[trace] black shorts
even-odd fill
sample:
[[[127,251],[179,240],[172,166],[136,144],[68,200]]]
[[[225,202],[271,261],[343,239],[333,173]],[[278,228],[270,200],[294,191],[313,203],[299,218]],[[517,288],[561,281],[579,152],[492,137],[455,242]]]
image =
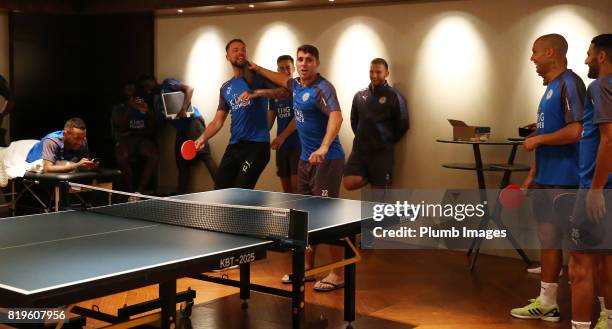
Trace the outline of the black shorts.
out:
[[[189,122],[187,128],[176,132],[175,147],[175,159],[178,170],[183,170],[196,163],[198,159],[202,160],[207,157],[211,156],[210,150],[210,146],[208,142],[206,142],[204,149],[198,153],[194,159],[190,160],[186,160],[182,158],[181,151],[181,147],[184,142],[188,140],[194,140],[200,137],[205,129],[205,125],[202,119],[198,118],[192,118]]]
[[[301,152],[301,148],[299,147],[284,149],[282,148],[276,151],[276,156],[277,176],[283,178],[292,176],[297,175],[298,169],[298,164]]]
[[[612,190],[604,190],[606,213],[605,217],[598,223],[587,218],[586,207],[586,197],[588,190],[580,189],[577,193],[572,215],[570,221],[571,250],[575,252],[582,252],[608,255],[612,255]]]
[[[366,178],[371,185],[380,186],[390,186],[392,181],[392,173],[394,158],[394,153],[393,148],[372,152],[366,152],[353,148],[345,167],[344,174],[346,176],[360,176]]]
[[[241,141],[235,144],[231,144],[227,147],[220,163],[216,179],[215,189],[219,189],[236,187],[237,188],[254,189],[259,177],[265,168],[270,158],[270,144],[262,142]]]
[[[325,160],[318,165],[312,165],[307,161],[299,160],[298,176],[298,194],[310,195],[336,198],[339,197],[340,187],[342,180],[342,176],[344,165],[344,159],[330,160]]]
[[[532,209],[534,217],[539,224],[554,224],[566,231],[567,227],[569,216],[556,216],[553,205],[554,201],[559,195],[567,193],[572,193],[576,192],[577,188],[576,186],[548,185],[534,183],[531,189]]]
[[[158,156],[157,146],[154,141],[149,138],[141,136],[128,136],[119,139],[116,144],[116,152],[122,151],[126,153],[128,159],[136,155],[145,155],[143,156],[153,155]]]

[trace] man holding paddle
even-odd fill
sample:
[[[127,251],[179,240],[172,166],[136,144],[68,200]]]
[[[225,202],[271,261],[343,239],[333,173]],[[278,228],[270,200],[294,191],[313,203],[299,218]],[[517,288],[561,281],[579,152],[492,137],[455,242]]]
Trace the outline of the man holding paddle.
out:
[[[249,70],[248,66],[246,46],[245,42],[239,39],[232,39],[226,46],[226,59],[231,63],[233,71],[233,77],[222,85],[220,92],[218,109],[213,120],[199,138],[194,143],[195,150],[203,149],[207,141],[219,132],[228,116],[231,115],[230,140],[219,166],[215,185],[216,189],[236,187],[250,189],[254,188],[259,177],[269,161],[270,155],[269,131],[268,127],[267,110],[268,99],[264,97],[246,100],[238,99],[242,93],[255,89],[266,89],[270,84],[265,79]]]
[[[564,37],[557,34],[550,34],[539,37],[533,44],[531,60],[535,65],[537,72],[543,79],[546,90],[540,101],[537,115],[536,134],[524,141],[524,149],[530,152],[535,150],[535,163],[524,183],[523,187],[533,189],[533,212],[538,224],[538,230],[541,247],[541,262],[542,274],[540,295],[524,307],[511,310],[511,315],[516,318],[527,319],[540,319],[546,321],[556,322],[561,320],[557,303],[558,275],[562,266],[562,252],[561,248],[563,219],[553,214],[553,201],[560,190],[575,189],[578,185],[578,143],[582,130],[583,102],[586,90],[581,78],[567,68],[566,54],[568,46]]]

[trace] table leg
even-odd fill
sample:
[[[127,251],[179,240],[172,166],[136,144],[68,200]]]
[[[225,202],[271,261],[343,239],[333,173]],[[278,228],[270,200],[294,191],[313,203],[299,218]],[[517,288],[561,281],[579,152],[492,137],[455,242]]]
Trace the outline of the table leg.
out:
[[[12,212],[12,216],[15,216],[16,214],[17,200],[15,190],[16,192],[15,185],[15,179],[12,179],[11,182],[11,202]]]
[[[247,302],[250,297],[250,263],[240,264],[240,298],[243,302],[241,306],[242,309],[248,309],[248,302]]]
[[[473,150],[475,161],[477,177],[478,185],[480,190],[485,190],[486,188],[483,169],[483,165],[479,144],[473,144]],[[485,194],[485,198],[486,200],[486,196]]]
[[[60,210],[60,197],[61,199],[60,186],[58,185],[57,184],[54,188],[54,211],[57,212]]]
[[[481,222],[479,226],[479,230],[480,229],[484,228],[488,222],[490,211],[488,204],[488,200],[486,193],[486,185],[484,177],[483,164],[479,144],[472,144],[475,162],[476,169],[477,179],[479,190],[480,200],[482,204],[487,204],[485,208],[485,213]],[[470,258],[473,252],[479,253],[479,239],[475,238],[471,243],[469,250],[468,248],[467,257]],[[472,263],[469,268],[472,269],[475,264],[474,259],[472,259]]]
[[[512,172],[510,170],[506,170],[505,169],[503,178],[500,186],[500,190],[506,187],[509,183],[511,175]],[[513,145],[510,154],[508,158],[507,164],[511,165],[514,164],[514,160],[516,155],[518,145]]]
[[[305,262],[305,248],[296,246],[292,251],[292,328],[295,329],[303,328],[305,324],[305,297],[304,274],[305,270],[304,266]]]
[[[496,224],[498,228],[506,230],[508,234],[507,238],[526,264],[529,266],[531,262],[526,254],[522,249],[511,233],[501,221],[501,214],[502,210],[499,202],[496,202],[492,216],[489,217],[490,209],[487,205],[485,213],[485,217],[481,222],[478,229],[485,229],[491,219]],[[472,257],[470,263],[470,270],[474,269],[482,243],[482,238],[477,238],[472,241],[469,251],[468,249],[468,258]],[[479,175],[479,183],[481,198],[481,202],[487,200],[486,191],[484,188],[484,176],[482,171],[478,171]],[[509,170],[505,170],[500,187],[500,191],[509,184],[512,172]],[[507,164],[513,165],[519,144],[514,144],[509,155]],[[482,168],[482,161],[479,149],[476,144],[474,147],[474,152],[477,168]],[[482,176],[482,185],[480,179]],[[472,256],[472,252],[475,254]]]
[[[344,267],[344,280],[345,284],[344,291],[344,318],[348,323],[348,328],[352,328],[351,322],[354,322],[356,317],[355,315],[356,287],[356,264],[352,263]],[[349,259],[355,256],[355,254],[349,245],[346,242],[344,246],[345,255],[345,259]],[[348,237],[352,243],[355,244],[355,236]]]
[[[161,329],[174,329],[176,325],[176,280],[168,280],[170,281],[163,282],[159,284],[159,296],[161,307]]]
[[[112,193],[109,192],[108,195],[108,205],[112,205]],[[111,190],[113,189],[113,185],[112,181],[109,185],[109,189]]]

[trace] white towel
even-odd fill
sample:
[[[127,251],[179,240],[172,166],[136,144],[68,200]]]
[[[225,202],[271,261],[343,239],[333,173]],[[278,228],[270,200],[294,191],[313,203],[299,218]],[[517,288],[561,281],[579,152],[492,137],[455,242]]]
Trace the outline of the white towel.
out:
[[[18,177],[23,177],[26,171],[42,172],[42,159],[31,163],[27,163],[26,160],[28,154],[30,150],[39,140],[21,140],[13,142],[7,147],[0,150],[0,186],[4,187],[8,184],[8,180]]]

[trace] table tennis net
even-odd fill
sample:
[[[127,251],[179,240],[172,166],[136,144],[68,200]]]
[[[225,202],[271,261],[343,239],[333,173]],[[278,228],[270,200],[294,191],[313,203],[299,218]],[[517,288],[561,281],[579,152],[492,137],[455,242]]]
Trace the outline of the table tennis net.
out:
[[[167,197],[157,197],[111,190],[79,184],[70,183],[70,188],[86,189],[95,193],[103,193],[111,195],[109,199],[113,200],[113,204],[104,206],[86,207],[87,211],[118,217],[135,219],[212,231],[278,240],[288,243],[306,243],[307,217],[305,212],[279,208],[233,205],[210,203]]]

